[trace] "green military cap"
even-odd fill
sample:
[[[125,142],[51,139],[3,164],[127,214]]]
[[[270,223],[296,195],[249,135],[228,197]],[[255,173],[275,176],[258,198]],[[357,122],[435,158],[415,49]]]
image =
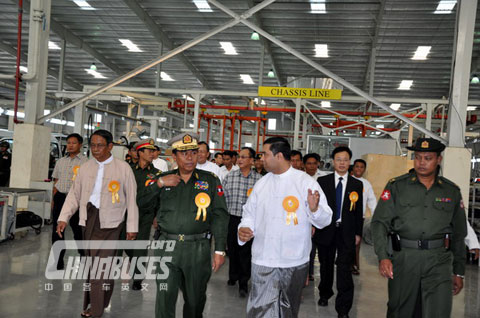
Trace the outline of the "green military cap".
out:
[[[134,147],[134,150],[139,151],[137,150],[144,149],[150,149],[155,150],[156,148],[155,144],[153,139],[149,138],[149,139],[142,140],[135,143],[133,147]]]
[[[200,148],[198,146],[199,135],[192,133],[182,133],[170,139],[167,144],[172,147],[173,150],[183,151],[196,149]]]
[[[431,138],[418,138],[416,141],[415,146],[411,146],[406,149],[411,150],[419,152],[441,152],[445,149],[445,145],[439,141],[435,139]]]

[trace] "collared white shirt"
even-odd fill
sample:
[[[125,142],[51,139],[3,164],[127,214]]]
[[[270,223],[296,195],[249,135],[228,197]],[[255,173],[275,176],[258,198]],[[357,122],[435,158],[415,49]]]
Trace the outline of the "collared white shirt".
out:
[[[222,183],[227,174],[231,172],[239,169],[238,165],[232,165],[232,168],[229,170],[227,169],[225,165],[221,167],[220,168],[219,177]]]
[[[214,163],[211,162],[207,160],[205,163],[201,164],[197,162],[197,164],[196,168],[202,170],[208,171],[213,173],[218,177],[220,178],[220,167]],[[222,179],[221,181],[223,181]]]
[[[311,177],[313,178],[316,182],[318,178],[329,174],[333,172],[321,171],[322,170],[317,170],[314,176]]]
[[[337,173],[337,171],[335,171],[335,188],[336,190],[339,180],[340,176],[341,177],[343,178],[342,183],[342,198],[341,205],[342,203],[341,210],[342,212],[346,188],[347,184],[348,176],[349,176],[348,172],[344,175],[342,176]],[[337,222],[341,222],[342,221],[341,217],[341,213],[340,212],[340,217],[337,221]],[[334,217],[333,215],[334,219],[336,216],[336,211],[334,211]]]
[[[165,172],[169,170],[168,165],[166,161],[160,158],[158,158],[154,160],[153,159],[152,163],[154,167],[162,172]]]
[[[467,235],[465,238],[465,243],[467,246],[469,250],[474,249],[480,249],[480,246],[477,235],[468,221],[467,219]]]
[[[109,163],[113,161],[113,155],[111,155],[108,159],[102,162],[98,162],[95,158],[95,160],[99,166],[95,183],[92,193],[89,200],[96,208],[100,209],[101,195],[102,184],[103,180],[104,170],[104,165]]]
[[[352,176],[359,180],[363,183],[363,217],[365,218],[366,209],[368,203],[368,206],[371,212],[372,217],[373,216],[376,206],[377,202],[372,186],[368,180],[362,177],[358,178],[354,176]]]
[[[252,248],[252,262],[257,265],[278,268],[286,268],[298,266],[308,262],[311,249],[311,227],[323,228],[331,223],[332,211],[328,205],[326,197],[319,184],[304,172],[290,167],[287,171],[278,175],[270,172],[257,181],[246,203],[243,207],[243,216],[239,227],[248,227],[254,232],[254,238]],[[287,225],[287,212],[283,206],[283,201],[289,196],[293,196],[300,202],[296,212],[298,224],[294,226],[293,219]],[[314,213],[310,211],[307,198],[309,189],[319,192],[320,196],[318,208]],[[238,240],[239,245],[246,244]]]

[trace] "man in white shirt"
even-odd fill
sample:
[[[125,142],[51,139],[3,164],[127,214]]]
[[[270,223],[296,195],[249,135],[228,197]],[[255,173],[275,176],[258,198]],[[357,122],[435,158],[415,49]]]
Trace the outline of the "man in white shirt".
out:
[[[223,165],[220,169],[220,173],[219,177],[222,182],[223,180],[229,172],[239,169],[239,167],[238,166],[234,164],[233,160],[235,156],[234,152],[229,150],[225,150],[227,151],[224,151],[222,157],[223,161]]]
[[[291,149],[287,139],[280,137],[273,137],[265,140],[263,147],[264,154],[262,158],[266,170],[270,172],[258,181],[243,208],[242,220],[238,229],[239,244],[242,245],[255,237],[252,246],[252,268],[251,275],[252,289],[249,295],[247,307],[247,317],[298,317],[301,298],[301,291],[308,273],[309,255],[311,247],[311,225],[322,228],[331,223],[332,211],[328,205],[325,195],[317,182],[303,172],[292,168],[290,164],[290,157]]]
[[[167,162],[159,157],[160,153],[160,149],[159,147],[155,145],[154,158],[152,162],[152,163],[154,167],[162,172],[165,172],[169,170]]]
[[[220,175],[220,167],[218,166],[214,163],[208,160],[210,156],[210,150],[209,145],[205,142],[202,141],[198,143],[199,148],[198,151],[198,159],[196,168],[199,169],[211,172],[216,176],[219,177]]]
[[[353,167],[353,177],[359,180],[363,183],[363,221],[365,218],[365,216],[367,205],[371,212],[372,217],[377,203],[375,195],[372,186],[368,180],[362,177],[365,171],[367,166],[366,162],[362,159],[355,159]],[[356,246],[356,254],[355,263],[353,267],[352,273],[355,275],[359,275],[359,268],[360,270],[359,261],[359,253],[361,244],[361,240]]]

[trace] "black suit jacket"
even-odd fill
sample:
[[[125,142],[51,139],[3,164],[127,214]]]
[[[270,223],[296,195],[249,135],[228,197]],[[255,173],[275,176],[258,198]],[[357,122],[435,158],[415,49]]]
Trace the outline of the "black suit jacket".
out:
[[[347,181],[342,210],[342,227],[341,227],[345,244],[348,246],[355,246],[355,235],[362,236],[363,224],[363,183],[359,180],[349,175]],[[333,212],[331,224],[323,229],[316,229],[314,236],[314,240],[316,244],[325,245],[331,245],[335,236],[336,222],[336,208],[335,173],[330,174],[319,178],[317,180],[326,196],[328,204]],[[358,195],[358,200],[352,210],[350,210],[351,207],[350,194],[355,191]]]

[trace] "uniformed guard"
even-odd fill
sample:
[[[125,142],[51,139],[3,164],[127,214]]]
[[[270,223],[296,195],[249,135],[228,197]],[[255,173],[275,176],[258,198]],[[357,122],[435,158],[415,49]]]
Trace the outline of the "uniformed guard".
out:
[[[127,145],[128,150],[127,159],[125,160],[132,168],[133,169],[138,162],[138,157],[137,152],[135,148],[136,142],[130,142],[128,146]]]
[[[389,297],[387,317],[450,317],[452,302],[452,279],[453,281],[453,295],[458,294],[462,290],[465,267],[465,254],[466,218],[460,190],[454,183],[443,177],[438,176],[437,169],[442,159],[441,153],[446,147],[437,140],[429,138],[418,138],[414,147],[407,148],[415,151],[414,164],[414,171],[389,181],[381,196],[373,217],[371,226],[375,251],[379,259],[379,270],[381,275],[389,279],[388,285]],[[388,235],[390,237],[393,251],[389,251]]]
[[[138,161],[136,165],[132,166],[137,185],[137,204],[139,211],[139,230],[137,236],[137,240],[149,240],[152,226],[159,205],[157,192],[149,189],[151,187],[156,188],[156,183],[161,172],[153,166],[152,162],[154,157],[154,152],[156,149],[153,139],[146,139],[138,142],[133,146],[137,153]],[[128,251],[128,254],[133,257],[138,257],[145,256],[148,254],[146,250],[135,250],[132,252]],[[142,286],[141,287],[142,279],[135,279],[132,288],[134,290],[141,290]],[[137,268],[134,273],[140,273]]]
[[[159,270],[157,281],[156,318],[165,317],[175,318],[175,312],[178,289],[182,290],[184,300],[183,317],[201,317],[206,300],[206,289],[212,270],[216,272],[224,262],[229,216],[227,209],[222,186],[218,177],[209,172],[196,169],[197,161],[198,137],[190,133],[184,133],[171,139],[168,144],[173,148],[172,155],[178,164],[178,168],[161,175],[157,182],[159,194],[160,206],[157,215],[158,225],[161,229],[160,240],[173,240],[177,243],[171,253],[164,249],[156,249],[156,255],[165,259],[172,257],[166,264],[168,268],[168,277],[160,277],[166,272]],[[215,250],[212,264],[210,240],[213,235],[215,242]]]
[[[10,174],[11,160],[11,155],[9,151],[8,152],[9,147],[9,143],[6,141],[4,141],[0,143],[0,186],[3,187],[8,187],[9,185]]]

